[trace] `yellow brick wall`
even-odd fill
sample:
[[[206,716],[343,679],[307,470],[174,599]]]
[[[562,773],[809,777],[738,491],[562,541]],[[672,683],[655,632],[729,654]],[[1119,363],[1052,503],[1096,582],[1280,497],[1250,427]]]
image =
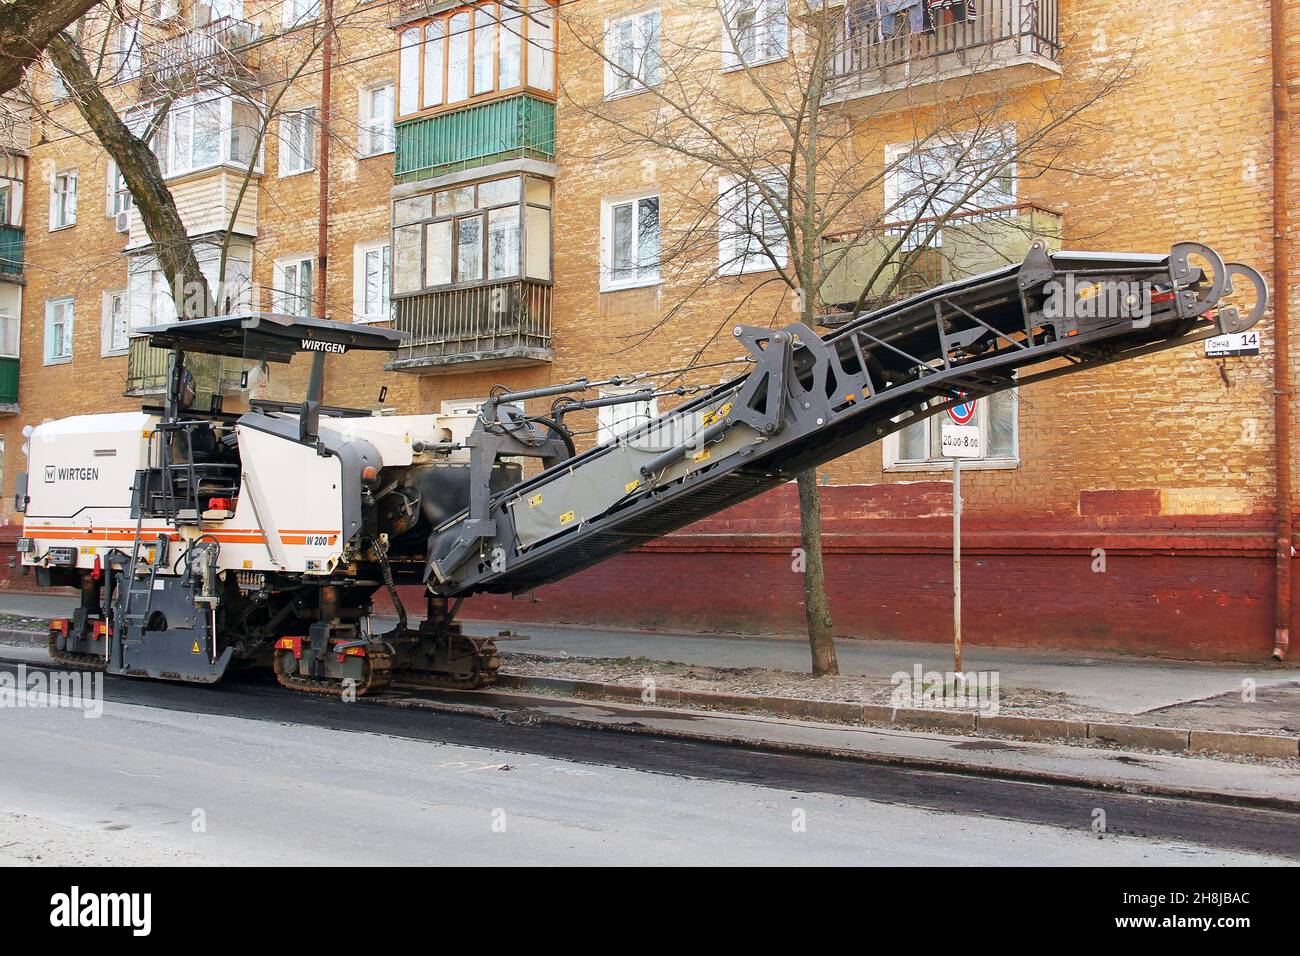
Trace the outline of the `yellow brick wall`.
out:
[[[1089,111],[1071,169],[1021,184],[1021,195],[1064,212],[1067,247],[1161,253],[1182,238],[1202,240],[1266,272],[1270,269],[1271,106],[1267,0],[1062,0],[1063,80],[1021,94],[1023,116],[1046,96],[1067,99],[1133,45],[1140,71],[1129,86]],[[691,278],[717,261],[687,264],[656,287],[601,294],[598,274],[600,200],[644,188],[660,188],[666,229],[684,194],[716,193],[716,176],[663,150],[611,158],[611,132],[572,103],[599,91],[600,71],[561,29],[558,164],[554,220],[554,366],[518,370],[429,375],[383,373],[374,355],[349,355],[327,373],[327,402],[373,405],[380,384],[389,386],[388,402],[402,411],[432,411],[445,399],[483,396],[498,381],[518,387],[681,365],[702,348],[705,363],[736,356],[726,329],[737,320],[764,324],[794,317],[789,297],[762,275],[722,279],[695,290]],[[1075,513],[1081,489],[1167,488],[1166,508],[1233,513],[1268,511],[1271,488],[1271,326],[1265,321],[1263,355],[1218,363],[1191,348],[1024,389],[1020,415],[1020,468],[971,473],[966,486],[971,511],[1064,515]],[[21,414],[3,419],[5,508],[9,509],[22,426],[71,413],[133,407],[138,400],[121,397],[125,358],[100,359],[100,300],[104,291],[126,285],[121,239],[103,214],[104,153],[85,132],[71,106],[61,105],[36,126],[28,198],[28,277],[22,341]],[[352,316],[353,245],[386,235],[393,157],[356,158],[358,89],[395,73],[394,6],[369,3],[342,29],[334,73],[326,316],[342,320]],[[253,280],[269,289],[276,257],[317,251],[319,179],[316,171],[282,179],[276,173],[279,144],[273,134],[267,144],[259,201]],[[77,322],[72,365],[42,366],[44,302],[59,293],[77,296]],[[62,165],[76,165],[82,182],[78,225],[55,233],[46,228],[49,175]],[[884,472],[878,444],[825,467],[833,483],[914,481],[927,475]],[[862,135],[879,144],[900,141],[933,110],[874,116]],[[286,93],[282,106],[320,105],[318,56]],[[711,29],[695,8],[665,1],[664,30]],[[581,13],[594,21],[634,7],[614,0],[584,0]],[[629,115],[651,106],[643,93],[619,103]],[[1293,15],[1289,62],[1293,80],[1300,72]],[[297,54],[289,49],[268,52],[268,60],[286,65]],[[693,378],[716,381],[729,370],[718,368]],[[662,321],[663,328],[641,343],[639,333]]]

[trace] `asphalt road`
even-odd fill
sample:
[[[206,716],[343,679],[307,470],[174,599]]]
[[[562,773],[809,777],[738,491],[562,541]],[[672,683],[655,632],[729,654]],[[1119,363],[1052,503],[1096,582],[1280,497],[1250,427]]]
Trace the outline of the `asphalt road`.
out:
[[[0,863],[23,863],[637,863],[641,864],[784,863],[1155,865],[1287,862],[1300,858],[1300,830],[1291,814],[1012,782],[547,725],[528,725],[374,704],[347,704],[289,693],[264,680],[229,681],[210,689],[109,677],[103,717],[91,720],[72,708],[0,708]],[[1091,828],[1099,810],[1105,813],[1108,833],[1100,840]]]

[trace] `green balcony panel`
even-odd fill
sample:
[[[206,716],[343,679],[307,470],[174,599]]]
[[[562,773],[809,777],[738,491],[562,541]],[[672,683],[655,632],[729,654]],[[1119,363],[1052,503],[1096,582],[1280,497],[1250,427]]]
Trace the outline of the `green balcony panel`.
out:
[[[24,272],[24,232],[22,228],[10,226],[0,226],[0,276],[12,276],[21,277]]]
[[[555,104],[526,94],[513,96],[397,124],[395,128],[395,177],[398,182],[409,182],[513,158],[553,159],[555,154]]]
[[[7,405],[17,405],[19,398],[19,357],[0,357],[0,406]]]
[[[1058,213],[1026,203],[1015,206],[957,214],[936,233],[925,248],[896,252],[899,241],[897,230],[881,230],[862,235],[826,236],[822,241],[822,262],[827,274],[821,290],[821,300],[829,310],[850,310],[865,288],[870,288],[862,304],[869,310],[957,279],[977,275],[1023,261],[1032,242],[1042,240],[1051,252],[1061,249],[1062,221]],[[923,235],[933,228],[933,222],[921,220],[915,233]]]

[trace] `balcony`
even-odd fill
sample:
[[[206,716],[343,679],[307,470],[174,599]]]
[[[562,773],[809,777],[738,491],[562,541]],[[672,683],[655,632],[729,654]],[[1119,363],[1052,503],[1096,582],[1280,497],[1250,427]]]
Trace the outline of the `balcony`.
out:
[[[924,247],[899,252],[899,227],[886,226],[865,235],[858,231],[823,236],[822,255],[828,273],[821,289],[821,299],[831,314],[821,324],[832,327],[850,316],[864,289],[870,287],[861,311],[870,311],[947,282],[995,270],[1024,260],[1032,242],[1042,240],[1050,251],[1060,251],[1063,225],[1061,214],[1030,202],[1016,205],[955,214],[946,218],[942,227]],[[918,220],[919,226],[933,225],[937,220]]]
[[[514,158],[531,158],[552,161],[555,155],[555,104],[527,94],[518,94],[470,107],[398,123],[395,128],[395,180],[400,183],[430,178],[452,172]]]
[[[169,349],[151,347],[145,336],[137,336],[130,339],[127,360],[127,377],[123,394],[127,396],[142,396],[162,393],[165,388]],[[218,388],[221,393],[239,390],[242,384],[243,362],[240,358],[221,356],[219,367],[212,370],[218,377]],[[196,362],[200,363],[217,357],[197,355],[186,356],[187,367]],[[200,369],[196,373],[199,383],[199,392],[203,391],[202,379],[204,370]]]
[[[24,231],[21,227],[7,226],[0,226],[0,280],[21,280],[24,275]]]
[[[466,365],[481,370],[548,364],[555,358],[551,346],[552,286],[547,283],[516,279],[492,284],[416,295],[395,301],[394,327],[411,334],[387,367],[391,370],[430,374],[467,371]]]
[[[0,414],[13,414],[18,412],[19,390],[19,358],[12,356],[2,356],[0,360]]]
[[[824,102],[868,106],[874,110],[927,105],[960,95],[967,96],[1024,86],[1060,76],[1058,0],[975,0],[975,18],[935,24],[920,32],[883,36],[874,0],[847,0],[849,12],[837,22],[837,52],[832,61]]]
[[[224,83],[253,77],[257,70],[257,42],[262,35],[258,24],[231,17],[222,17],[207,24],[145,46],[143,50],[140,76],[142,91],[164,91],[176,85],[201,86],[204,80]]]

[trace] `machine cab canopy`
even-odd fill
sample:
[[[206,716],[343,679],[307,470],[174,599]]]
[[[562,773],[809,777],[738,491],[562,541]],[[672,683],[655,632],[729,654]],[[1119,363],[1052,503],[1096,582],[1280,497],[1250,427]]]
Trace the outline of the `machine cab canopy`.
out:
[[[301,353],[340,354],[356,350],[393,351],[408,334],[398,330],[269,312],[246,312],[145,327],[139,331],[148,335],[153,346],[190,352],[219,355],[266,362],[290,363]]]

